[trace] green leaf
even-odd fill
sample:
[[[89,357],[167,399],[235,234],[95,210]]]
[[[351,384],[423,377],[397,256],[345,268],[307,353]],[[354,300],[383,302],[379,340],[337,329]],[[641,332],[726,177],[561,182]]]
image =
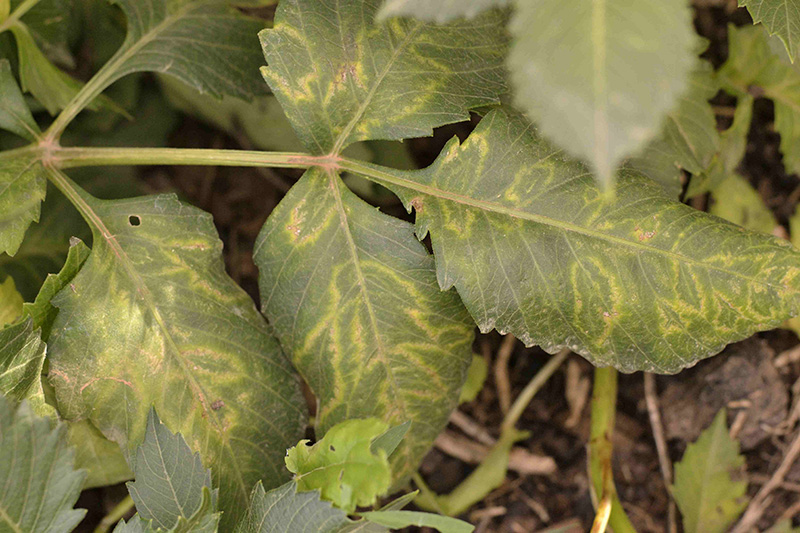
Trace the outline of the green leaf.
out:
[[[352,514],[358,506],[365,507],[374,505],[378,499],[389,491],[392,482],[391,469],[384,449],[371,450],[372,442],[389,428],[386,423],[376,419],[353,420],[343,421],[331,428],[324,437],[312,446],[307,446],[308,440],[303,440],[286,452],[286,467],[294,474],[299,491],[320,491],[322,499],[330,501],[338,508]]]
[[[48,274],[46,279],[34,302],[24,304],[24,311],[26,315],[32,317],[35,328],[41,328],[43,338],[47,339],[58,311],[50,302],[54,296],[71,282],[78,272],[90,253],[89,249],[80,239],[72,238],[70,248],[64,265],[58,274]]]
[[[468,370],[467,378],[461,392],[459,403],[467,403],[473,401],[483,388],[488,372],[488,366],[485,359],[481,356],[477,354],[473,356],[472,362]]]
[[[264,30],[260,35],[268,66],[261,71],[306,148],[314,153],[341,152],[342,148],[355,141],[373,139],[395,140],[430,135],[435,127],[468,119],[470,109],[495,104],[505,89],[502,62],[506,47],[503,14],[495,12],[486,13],[471,21],[463,21],[441,26],[408,19],[393,19],[382,25],[373,23],[380,0],[357,0],[343,4],[335,0],[283,0],[279,4],[273,29]]]
[[[0,153],[0,254],[4,252],[11,256],[15,255],[22,242],[25,232],[32,222],[38,221],[41,209],[41,203],[45,198],[47,182],[44,169],[35,152],[25,149],[20,149]]]
[[[0,393],[17,402],[27,400],[34,411],[43,416],[55,416],[55,410],[50,406],[46,404],[41,378],[42,371],[45,358],[45,345],[41,340],[39,330],[35,331],[30,319],[12,325],[0,330]]]
[[[82,519],[86,511],[72,509],[80,494],[84,473],[73,469],[73,451],[67,447],[66,428],[60,424],[54,428],[51,419],[36,417],[26,403],[16,406],[8,399],[0,395],[0,485],[4,488],[0,495],[0,530],[11,532],[40,533],[69,533]]]
[[[766,533],[800,533],[800,528],[792,528],[792,519],[786,519],[780,521],[767,531]]]
[[[712,161],[711,165],[701,173],[693,175],[686,192],[686,197],[690,198],[715,189],[723,181],[734,173],[745,154],[747,143],[747,136],[751,125],[754,98],[748,94],[739,96],[732,124],[729,128],[720,134],[720,149]]]
[[[297,379],[250,298],[225,274],[219,241],[210,215],[180,202],[172,194],[119,201],[102,201],[87,195],[59,173],[53,178],[72,190],[73,198],[93,227],[94,241],[92,253],[69,287],[52,299],[59,311],[49,340],[50,376],[56,390],[59,409],[66,419],[89,418],[108,438],[123,445],[130,454],[143,440],[148,409],[154,405],[167,426],[181,433],[212,470],[216,487],[220,487],[224,528],[236,519],[254,484],[261,478],[274,487],[287,477],[282,467],[283,451],[299,439],[306,419]]]
[[[199,91],[219,97],[225,94],[247,99],[264,92],[263,84],[258,77],[258,68],[264,63],[256,45],[258,32],[265,26],[261,20],[245,16],[230,6],[228,0],[113,0],[124,12],[128,21],[128,33],[121,48],[103,69],[108,75],[106,86],[132,72],[153,71],[174,76]]]
[[[350,170],[363,172],[398,192],[408,209],[417,209],[417,236],[431,235],[440,287],[455,287],[483,332],[495,328],[553,353],[566,346],[601,367],[610,365],[627,372],[642,370],[672,373],[720,351],[726,344],[776,326],[800,310],[800,254],[784,241],[746,230],[674,201],[657,185],[633,171],[621,171],[616,197],[612,201],[595,185],[582,164],[563,159],[557,150],[541,139],[524,119],[500,109],[486,116],[462,146],[454,138],[431,167],[414,173],[383,169],[366,164],[344,165]]]
[[[357,522],[350,520],[344,512],[331,506],[329,502],[322,501],[318,492],[297,492],[297,483],[289,482],[267,493],[260,482],[253,491],[251,504],[246,517],[237,527],[235,533],[381,533],[388,533],[386,528],[362,520]]]
[[[610,0],[587,2],[580,0],[532,0],[518,3],[510,27],[514,40],[508,60],[516,105],[540,125],[543,134],[573,155],[586,160],[604,188],[611,186],[616,168],[624,158],[636,152],[657,133],[663,118],[675,105],[689,83],[689,75],[696,61],[693,51],[696,44],[690,6],[682,0]]]
[[[683,522],[685,533],[723,533],[746,507],[746,494],[747,484],[745,480],[735,481],[732,474],[742,470],[745,460],[739,453],[738,443],[730,438],[726,424],[726,416],[724,408],[717,415],[709,428],[704,431],[696,441],[688,446],[680,462],[675,464],[675,484],[672,488],[673,495],[683,516]]]
[[[445,424],[456,403],[472,356],[473,325],[454,292],[441,292],[436,283],[433,259],[414,237],[412,225],[378,212],[347,189],[336,175],[314,168],[305,173],[271,214],[257,240],[254,257],[260,271],[259,283],[263,310],[288,354],[319,400],[316,434],[321,435],[338,423],[346,419],[377,417],[394,426],[411,420],[411,430],[391,459],[396,477],[411,474]]]
[[[727,89],[738,95],[746,95],[752,86],[760,87],[764,95],[774,101],[775,129],[781,135],[780,147],[783,157],[783,163],[789,173],[800,173],[800,111],[797,106],[800,101],[800,72],[784,57],[773,50],[766,32],[760,27],[737,28],[731,25],[728,29],[729,49],[729,59],[719,71],[719,78]]]
[[[38,45],[44,52],[47,57],[62,65],[69,67],[74,67],[74,61],[69,50],[68,36],[74,7],[72,0],[40,0],[21,16],[21,20],[29,30]],[[24,0],[11,0],[11,9],[16,10],[22,5]]]
[[[139,515],[157,527],[169,530],[177,526],[181,518],[187,520],[193,517],[203,505],[203,488],[211,491],[211,512],[214,513],[218,490],[212,490],[211,471],[203,466],[201,458],[197,453],[193,454],[181,435],[172,433],[160,420],[155,409],[150,409],[148,416],[144,442],[138,447],[134,464],[135,482],[129,482],[127,486]]]
[[[713,76],[713,71],[710,64],[701,60],[698,66],[690,76],[688,88],[678,101],[678,105],[666,115],[660,135],[648,144],[640,156],[631,160],[631,166],[661,184],[669,194],[676,198],[681,194],[680,172],[681,167],[695,175],[702,173],[710,166],[714,157],[720,150],[720,141],[716,126],[716,119],[708,100],[718,92],[718,86]]]
[[[753,231],[771,234],[778,224],[777,220],[771,211],[765,204],[761,196],[749,183],[746,179],[737,174],[733,174],[719,185],[712,192],[712,197],[714,201],[709,212]]]
[[[376,523],[391,528],[399,529],[411,526],[434,528],[442,533],[471,533],[475,529],[472,525],[457,519],[430,513],[410,511],[394,510],[384,510],[361,513],[360,515],[371,522]]]
[[[13,75],[10,64],[7,59],[1,59],[0,64],[0,98],[4,104],[0,109],[0,128],[11,132],[31,141],[36,141],[41,131],[33,118]]]
[[[739,0],[739,6],[746,6],[753,19],[754,24],[763,23],[769,31],[770,35],[777,35],[783,42],[792,62],[796,58],[800,47],[800,6],[794,0]]]
[[[100,431],[87,419],[75,422],[68,422],[68,441],[76,448],[75,463],[76,467],[87,470],[87,476],[83,485],[83,489],[113,485],[132,479],[133,475],[119,445],[106,439]]]
[[[440,23],[445,23],[461,17],[472,18],[485,10],[496,7],[504,7],[510,5],[510,0],[385,0],[377,15],[378,21],[391,17],[408,17]]]
[[[16,289],[15,283],[13,278],[9,277],[0,285],[0,330],[10,324],[14,323],[21,317],[23,308],[24,301],[21,295]]]
[[[402,424],[390,428],[373,440],[371,446],[372,453],[378,453],[378,450],[383,450],[388,458],[391,456],[406,436],[411,425],[411,421],[407,421]]]

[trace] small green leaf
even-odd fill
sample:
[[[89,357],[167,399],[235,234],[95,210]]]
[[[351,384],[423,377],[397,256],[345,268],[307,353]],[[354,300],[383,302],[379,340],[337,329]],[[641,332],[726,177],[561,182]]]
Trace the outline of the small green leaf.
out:
[[[135,481],[127,484],[128,489],[135,503],[139,515],[157,527],[169,530],[177,526],[181,519],[189,520],[203,507],[204,488],[210,490],[210,514],[215,514],[218,490],[212,490],[211,471],[203,466],[200,455],[192,452],[181,435],[172,433],[160,420],[155,409],[151,409],[148,415],[144,442],[137,448],[134,466]]]
[[[24,301],[21,295],[16,289],[15,283],[13,278],[9,277],[2,283],[0,283],[0,330],[9,325],[14,323],[21,317],[23,308]]]
[[[85,472],[73,470],[73,451],[67,446],[66,429],[61,423],[54,428],[51,419],[36,417],[26,403],[16,406],[8,399],[0,394],[0,486],[4,487],[0,494],[0,530],[7,532],[46,533],[69,533],[83,518],[85,511],[72,509],[78,499]]]
[[[306,415],[297,379],[251,299],[225,274],[219,240],[210,215],[178,201],[174,195],[153,196],[121,201],[102,201],[89,196],[61,174],[54,175],[69,190],[93,227],[94,239],[92,253],[74,280],[51,301],[59,309],[49,341],[50,377],[55,388],[59,410],[67,420],[88,418],[109,438],[131,453],[143,441],[149,407],[154,405],[167,426],[180,433],[212,470],[215,484],[220,488],[220,507],[225,513],[222,527],[230,527],[242,509],[254,484],[262,479],[274,487],[287,477],[283,464],[283,451],[302,436]]]
[[[525,120],[502,109],[489,113],[462,145],[455,138],[430,168],[413,172],[379,169],[368,164],[348,165],[348,169],[364,168],[368,174],[400,195],[408,209],[417,210],[417,234],[421,239],[430,231],[440,287],[454,287],[483,332],[495,328],[553,353],[567,346],[599,366],[612,365],[624,371],[675,372],[721,350],[727,343],[746,338],[756,331],[773,328],[800,311],[800,253],[783,240],[749,231],[677,202],[649,180],[633,171],[622,171],[615,199],[611,200],[592,181],[583,164],[563,159],[558,150],[542,140]]]
[[[772,212],[765,204],[760,194],[750,185],[746,179],[737,174],[733,174],[715,188],[712,192],[713,203],[708,212],[751,230],[771,234],[778,223]]]
[[[473,401],[483,388],[488,372],[488,366],[485,359],[481,356],[477,354],[473,356],[472,362],[468,370],[467,378],[461,392],[459,403],[465,403]]]
[[[388,429],[382,434],[375,438],[372,443],[371,448],[372,453],[378,453],[379,450],[383,450],[388,458],[391,456],[406,436],[411,425],[411,421],[406,421],[406,422]]]
[[[273,28],[259,34],[268,65],[261,71],[306,148],[314,153],[339,152],[354,141],[373,139],[395,140],[430,135],[435,127],[468,119],[470,109],[496,104],[505,87],[502,62],[506,47],[505,17],[497,12],[486,13],[471,21],[462,21],[441,26],[408,19],[393,19],[382,25],[373,22],[380,0],[356,0],[346,3],[330,0],[284,0],[279,3]]]
[[[241,521],[235,530],[236,533],[389,533],[385,527],[363,521],[351,521],[342,510],[332,507],[330,503],[321,500],[319,492],[298,492],[297,483],[289,482],[269,492],[265,492],[261,483],[257,484],[253,491],[250,508],[245,519]]]
[[[57,63],[70,68],[74,67],[74,61],[69,49],[69,31],[72,23],[71,19],[75,11],[74,3],[70,0],[40,0],[32,5],[28,2],[29,9],[22,16],[20,20],[26,25],[36,42],[38,47],[42,49],[46,56]],[[14,12],[23,4],[25,0],[11,0],[11,8]]]
[[[800,48],[800,5],[792,0],[739,0],[739,6],[746,6],[753,19],[754,24],[763,23],[772,35],[777,35],[783,42],[790,58],[794,61]]]
[[[41,209],[41,204],[45,197],[47,183],[44,169],[36,154],[28,149],[20,149],[0,153],[0,255],[4,252],[11,256],[15,255],[23,240],[26,231],[32,222],[38,221]]]
[[[33,118],[13,75],[10,64],[7,59],[0,59],[0,98],[4,104],[0,109],[0,128],[11,132],[31,141],[35,141],[41,132]]]
[[[472,525],[457,519],[430,513],[410,511],[394,510],[382,510],[369,512],[360,513],[360,515],[371,522],[376,523],[391,528],[399,529],[412,526],[433,528],[442,533],[471,533],[475,529]]]
[[[383,496],[389,491],[392,480],[391,470],[385,450],[380,449],[373,451],[371,447],[373,441],[387,430],[387,424],[377,419],[354,419],[339,423],[330,429],[323,438],[312,446],[307,446],[308,440],[301,440],[297,445],[286,452],[286,467],[294,474],[299,491],[320,491],[322,499],[330,501],[339,509],[351,513],[359,506],[365,507],[374,505],[379,497]]]
[[[17,323],[0,330],[0,393],[17,402],[27,400],[34,411],[43,416],[55,416],[55,410],[45,402],[45,398],[41,378],[45,357],[45,345],[41,340],[39,331],[33,328],[32,321],[28,319]]]
[[[611,186],[616,168],[622,160],[636,152],[657,133],[663,118],[675,105],[689,83],[689,75],[696,61],[693,51],[696,45],[690,6],[682,0],[610,0],[587,2],[583,0],[531,0],[517,3],[510,27],[514,40],[508,61],[516,104],[540,126],[544,134],[572,155],[587,161],[604,188]]]
[[[26,315],[32,317],[35,328],[41,328],[43,338],[47,339],[58,311],[50,302],[55,295],[65,287],[75,277],[90,253],[89,249],[80,239],[72,238],[70,244],[70,248],[64,265],[58,274],[48,274],[34,302],[24,304],[24,311]]]
[[[739,453],[738,443],[730,438],[726,424],[726,416],[724,408],[717,415],[709,428],[704,431],[696,441],[688,446],[681,461],[675,464],[675,484],[672,488],[673,495],[683,516],[684,529],[686,533],[723,533],[746,507],[747,481],[735,481],[732,475],[741,470],[744,465],[744,458]]]
[[[319,399],[316,433],[321,436],[338,423],[346,419],[377,417],[394,426],[411,420],[409,434],[391,458],[396,477],[408,476],[415,469],[445,424],[456,403],[472,357],[473,324],[454,292],[441,292],[436,283],[433,259],[413,235],[413,225],[378,212],[352,193],[335,174],[314,168],[306,172],[272,212],[257,240],[254,256],[258,268],[262,308],[287,353]]]
[[[483,11],[495,7],[504,7],[510,5],[510,0],[389,0],[385,0],[377,15],[378,21],[391,17],[409,17],[421,20],[429,20],[438,23],[445,23],[458,18],[473,18]]]

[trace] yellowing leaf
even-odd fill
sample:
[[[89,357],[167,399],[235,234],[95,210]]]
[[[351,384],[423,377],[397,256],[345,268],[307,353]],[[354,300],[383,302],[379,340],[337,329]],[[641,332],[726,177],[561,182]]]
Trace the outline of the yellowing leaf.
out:
[[[510,0],[385,0],[378,14],[378,19],[382,20],[386,18],[399,16],[415,18],[421,20],[430,20],[440,23],[445,23],[458,18],[473,18],[483,11],[495,7],[504,7],[511,4]]]
[[[372,450],[372,442],[389,428],[386,423],[376,419],[353,419],[335,425],[315,445],[307,446],[308,440],[302,440],[294,447],[287,451],[286,466],[295,476],[299,491],[320,490],[322,499],[330,501],[338,508],[352,514],[358,506],[372,506],[389,491],[392,480],[391,469],[384,449]]]
[[[2,283],[0,283],[0,330],[10,324],[12,324],[18,320],[22,314],[24,300],[16,288],[13,278],[9,277]]]
[[[515,38],[508,61],[515,103],[542,128],[542,133],[572,155],[586,161],[602,185],[607,188],[612,184],[614,172],[623,159],[635,153],[656,134],[666,113],[673,108],[689,83],[689,75],[696,61],[693,51],[695,43],[690,5],[683,0],[594,0],[528,0],[517,3],[510,28]]]
[[[675,464],[675,484],[672,488],[673,495],[683,516],[684,532],[689,533],[723,533],[741,513],[746,506],[747,481],[735,481],[733,477],[744,466],[744,458],[739,454],[738,443],[729,436],[725,421],[726,415],[723,409],[717,415],[709,428],[702,433],[696,442],[688,446],[681,461]]]
[[[712,193],[714,201],[708,212],[751,230],[771,234],[778,223],[774,215],[764,203],[760,194],[749,184],[747,180],[737,174],[734,174],[716,186]]]

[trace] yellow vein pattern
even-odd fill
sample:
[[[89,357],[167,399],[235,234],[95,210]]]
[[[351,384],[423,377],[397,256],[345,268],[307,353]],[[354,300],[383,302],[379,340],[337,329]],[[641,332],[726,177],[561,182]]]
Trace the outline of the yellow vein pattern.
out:
[[[381,0],[282,0],[277,10],[274,28],[263,31],[260,36],[268,67],[262,68],[262,73],[306,148],[317,154],[337,152],[354,141],[373,139],[398,139],[431,135],[433,128],[444,124],[466,120],[470,109],[497,103],[500,95],[505,92],[503,61],[507,40],[504,29],[504,16],[498,12],[485,13],[472,20],[440,25],[407,19],[393,19],[383,24],[373,22]]]
[[[154,405],[166,425],[183,435],[190,447],[200,453],[206,466],[212,469],[221,494],[221,508],[225,513],[223,524],[233,524],[257,480],[274,487],[286,478],[283,462],[284,451],[302,436],[306,416],[296,376],[251,300],[225,273],[219,241],[210,215],[180,202],[171,194],[120,201],[101,201],[81,192],[79,203],[94,232],[94,249],[78,275],[52,301],[59,310],[49,342],[50,374],[61,412],[66,419],[89,418],[107,437],[123,445],[129,454],[143,441],[148,410]]]
[[[606,199],[584,166],[568,159],[541,139],[525,119],[499,109],[488,114],[462,146],[454,139],[430,168],[419,171],[385,171],[385,182],[417,211],[418,236],[431,234],[440,287],[455,287],[483,332],[495,328],[553,352],[567,346],[599,366],[612,365],[623,371],[675,372],[721,350],[726,344],[776,326],[800,310],[800,253],[785,241],[749,231],[672,200],[661,187],[633,171],[621,171],[616,198]]]
[[[412,225],[378,212],[348,190],[337,175],[313,168],[295,185],[270,216],[257,241],[254,260],[259,267],[262,308],[285,349],[318,398],[317,435],[324,435],[335,423],[354,418],[378,417],[394,425],[410,420],[413,424],[401,447],[392,456],[394,472],[400,477],[411,473],[443,427],[456,404],[472,355],[473,325],[454,291],[441,292],[436,282],[433,260],[414,237]]]
[[[795,0],[739,0],[739,6],[746,6],[752,17],[755,24],[762,23],[767,27],[771,35],[777,35],[783,42],[791,60],[796,59],[800,45],[800,4]]]
[[[41,204],[45,197],[47,182],[43,167],[37,159],[37,155],[25,150],[15,150],[0,154],[0,254],[5,253],[12,255],[16,254],[21,244],[27,229],[31,223],[39,220]]]

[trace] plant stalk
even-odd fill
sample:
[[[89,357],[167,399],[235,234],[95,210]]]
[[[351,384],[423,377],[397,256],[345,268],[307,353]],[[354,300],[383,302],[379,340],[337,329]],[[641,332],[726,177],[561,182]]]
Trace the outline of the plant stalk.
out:
[[[129,494],[106,515],[94,530],[94,533],[107,533],[111,527],[118,523],[134,506],[134,502]]]
[[[27,12],[38,4],[40,0],[24,0],[0,25],[0,34],[11,28],[15,24],[20,21],[21,17],[25,15]]]
[[[597,500],[598,519],[607,511],[603,503],[610,502],[610,511],[607,522],[615,533],[636,533],[622,506],[617,494],[613,479],[612,468],[613,445],[612,438],[615,421],[618,380],[617,370],[610,368],[595,368],[591,413],[591,433],[589,447],[589,474]]]
[[[519,419],[536,394],[562,364],[571,352],[569,349],[563,349],[549,360],[537,373],[534,377],[526,386],[517,398],[512,405],[501,426],[502,433],[508,431],[515,427]]]

